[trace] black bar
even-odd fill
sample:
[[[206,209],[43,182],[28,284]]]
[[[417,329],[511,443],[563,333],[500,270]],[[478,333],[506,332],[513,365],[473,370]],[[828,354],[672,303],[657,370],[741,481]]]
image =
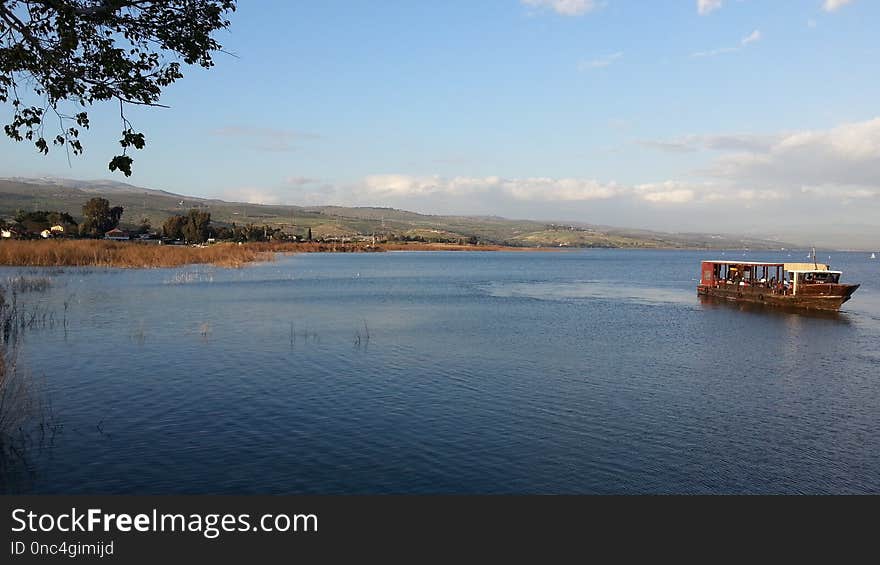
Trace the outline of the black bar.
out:
[[[564,556],[580,556],[579,562],[610,548],[616,560],[636,557],[646,548],[654,558],[661,554],[679,556],[708,545],[704,563],[735,555],[759,559],[750,549],[763,545],[760,560],[776,555],[787,560],[796,552],[807,550],[815,557],[820,543],[834,540],[835,562],[845,561],[847,555],[873,540],[873,520],[859,520],[858,516],[870,517],[877,506],[877,497],[703,497],[471,496],[286,496],[222,497],[148,496],[140,497],[82,496],[22,497],[1,497],[3,542],[0,548],[3,563],[46,562],[67,556],[31,556],[31,549],[54,544],[112,544],[113,553],[98,560],[108,563],[161,563],[195,559],[200,563],[216,560],[255,563],[282,561],[288,563],[311,557],[327,563],[354,556],[358,560],[394,557],[414,562],[441,558],[470,563],[476,549],[497,557],[544,556],[538,562],[556,562]],[[76,508],[78,513],[100,508],[102,517],[112,514],[198,515],[200,525],[208,523],[208,515],[247,514],[252,524],[262,515],[315,515],[316,531],[305,527],[296,532],[239,531],[214,533],[205,527],[189,532],[120,532],[116,530],[69,533],[12,532],[23,524],[12,516],[51,514],[53,519]],[[16,546],[24,554],[13,555]]]

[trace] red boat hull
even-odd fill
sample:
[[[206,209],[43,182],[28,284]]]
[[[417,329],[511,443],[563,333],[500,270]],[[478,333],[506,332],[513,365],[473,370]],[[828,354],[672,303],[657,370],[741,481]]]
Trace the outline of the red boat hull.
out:
[[[831,284],[818,284],[801,287],[796,296],[785,291],[763,287],[744,286],[722,283],[717,285],[698,285],[697,290],[698,295],[711,297],[739,302],[744,302],[791,308],[800,308],[812,310],[837,311],[852,295],[860,285]]]

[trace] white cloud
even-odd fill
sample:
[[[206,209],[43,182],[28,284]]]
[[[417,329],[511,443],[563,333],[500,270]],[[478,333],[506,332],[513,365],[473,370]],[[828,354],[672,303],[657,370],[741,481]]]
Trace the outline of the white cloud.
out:
[[[860,122],[842,124],[829,129],[796,131],[768,134],[740,134],[694,135],[671,140],[636,142],[641,145],[667,152],[707,150],[722,152],[708,168],[695,174],[716,179],[714,184],[683,184],[672,181],[639,185],[633,190],[643,200],[656,203],[717,202],[762,203],[787,199],[820,198],[830,203],[845,204],[850,201],[877,201],[880,197],[880,117]]]
[[[536,177],[529,178],[421,176],[391,174],[370,176],[348,189],[355,192],[359,202],[383,203],[391,199],[398,201],[415,198],[438,197],[444,198],[485,196],[498,205],[504,198],[520,202],[545,203],[573,203],[607,200],[642,202],[658,205],[676,205],[724,201],[748,203],[754,201],[787,199],[788,194],[783,191],[739,188],[729,183],[668,181],[627,186],[613,182],[605,183],[593,179]]]
[[[592,69],[608,67],[623,57],[623,52],[617,52],[605,56],[590,60],[582,61],[579,65],[579,70],[584,71]]]
[[[699,15],[706,15],[722,7],[723,0],[697,0],[697,7]]]
[[[282,203],[281,197],[275,191],[267,189],[255,187],[241,187],[226,190],[222,193],[221,198],[227,201],[234,202],[242,202],[254,204],[278,204]]]
[[[814,196],[821,198],[833,198],[838,199],[842,198],[846,201],[853,200],[859,200],[876,198],[880,198],[880,189],[875,189],[840,186],[805,186],[800,189],[803,194]]]
[[[525,179],[512,179],[502,182],[502,189],[516,199],[521,200],[581,201],[611,198],[622,193],[623,189],[614,183],[603,184],[595,180],[591,180],[571,178],[556,179],[550,178],[529,178]]]
[[[594,0],[521,0],[521,4],[537,8],[544,8],[551,9],[560,15],[569,16],[579,16],[595,10],[599,4]]]
[[[730,151],[761,152],[768,150],[782,137],[778,135],[734,134],[716,134],[714,135],[691,135],[676,139],[668,140],[641,140],[636,142],[640,145],[665,152],[676,153],[693,152],[699,150]]]
[[[712,160],[701,168],[662,180],[629,184],[578,177],[548,177],[458,176],[394,174],[371,175],[349,183],[330,186],[308,178],[290,177],[274,191],[246,188],[225,193],[229,199],[275,204],[280,200],[301,203],[396,207],[433,213],[493,214],[533,218],[586,218],[597,223],[650,226],[670,228],[683,222],[691,229],[705,229],[709,224],[743,230],[743,223],[735,218],[747,217],[752,226],[768,229],[778,225],[780,218],[794,223],[797,218],[824,218],[829,222],[872,222],[880,208],[880,118],[825,129],[761,134],[742,133],[690,135],[668,141],[641,141],[637,143],[664,151],[695,152],[689,161],[703,153]]]
[[[855,186],[876,189],[880,184],[880,117],[867,121],[845,124],[831,129],[793,132],[765,138],[771,142],[764,148],[757,146],[750,153],[741,152],[724,155],[716,163],[711,171],[715,176],[741,181],[768,183],[791,187],[796,186]]]
[[[754,30],[753,32],[741,40],[741,45],[745,46],[751,43],[757,42],[762,39],[762,33],[758,30]]]
[[[757,42],[762,39],[762,33],[758,30],[754,30],[754,31],[740,40],[740,44],[737,46],[731,46],[710,50],[695,52],[691,54],[691,57],[699,58],[706,57],[711,57],[723,54],[737,52],[743,49],[749,45]]]
[[[822,8],[827,12],[834,12],[843,7],[851,3],[854,0],[824,0]]]
[[[386,197],[404,197],[421,196],[433,194],[441,194],[460,195],[480,191],[497,185],[500,179],[496,177],[476,178],[463,177],[445,178],[436,175],[432,176],[416,176],[396,174],[370,175],[363,180],[363,189],[370,194]]]
[[[361,190],[373,196],[388,198],[412,197],[436,195],[462,196],[480,193],[492,193],[504,195],[520,201],[580,201],[611,198],[622,193],[624,189],[613,183],[604,184],[594,180],[571,178],[504,178],[496,176],[482,177],[460,177],[420,176],[389,174],[368,176],[362,183]]]
[[[791,197],[790,193],[786,191],[767,189],[738,189],[731,187],[727,187],[723,190],[719,190],[707,193],[702,200],[707,202],[740,201],[740,202],[749,203],[757,201],[766,201],[785,200]]]
[[[686,182],[674,180],[669,180],[664,182],[640,184],[632,188],[632,194],[641,200],[656,204],[664,205],[698,203],[704,204],[725,202],[730,204],[737,203],[748,206],[756,202],[782,200],[790,198],[789,192],[771,189],[742,188],[730,183],[704,182]]]
[[[634,193],[640,198],[651,203],[662,204],[681,204],[691,202],[697,197],[697,192],[694,188],[675,181],[668,181],[660,183],[652,183],[637,185],[634,189]]]

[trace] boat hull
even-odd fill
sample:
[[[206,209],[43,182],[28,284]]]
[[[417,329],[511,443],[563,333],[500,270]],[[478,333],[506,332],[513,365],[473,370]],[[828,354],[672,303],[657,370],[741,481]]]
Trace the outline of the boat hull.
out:
[[[722,284],[717,286],[709,285],[699,285],[696,292],[701,296],[706,296],[738,302],[745,302],[777,307],[827,311],[837,311],[852,295],[860,285],[827,284],[812,285],[802,290],[796,295],[764,287],[756,287]]]

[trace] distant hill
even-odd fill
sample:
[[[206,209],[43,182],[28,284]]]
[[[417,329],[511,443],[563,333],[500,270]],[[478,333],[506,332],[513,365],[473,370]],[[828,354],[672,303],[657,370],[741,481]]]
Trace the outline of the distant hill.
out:
[[[207,208],[216,224],[269,224],[297,233],[305,233],[310,227],[314,237],[352,237],[358,235],[418,239],[429,241],[472,240],[488,243],[534,247],[692,248],[713,249],[747,248],[752,249],[774,249],[795,247],[784,242],[722,234],[669,233],[583,224],[564,224],[481,216],[436,216],[389,208],[371,207],[260,205],[194,197],[107,180],[86,181],[54,178],[0,178],[0,216],[10,218],[19,211],[44,210],[68,212],[79,220],[83,203],[96,196],[107,198],[113,206],[124,206],[123,225],[137,226],[146,217],[154,227],[160,227],[169,215],[184,213],[192,208]]]

